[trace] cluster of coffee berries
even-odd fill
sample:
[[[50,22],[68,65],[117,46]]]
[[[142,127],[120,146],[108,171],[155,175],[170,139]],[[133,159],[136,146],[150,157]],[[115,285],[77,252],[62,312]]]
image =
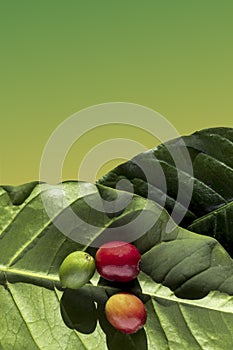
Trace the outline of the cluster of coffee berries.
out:
[[[76,251],[67,256],[60,266],[59,274],[61,285],[65,288],[76,289],[81,287],[89,281],[95,272],[95,268],[102,277],[110,281],[123,283],[128,282],[136,278],[140,270],[139,266],[141,258],[140,251],[133,245],[123,241],[113,241],[104,244],[97,250],[95,259],[87,253],[82,251]],[[121,332],[129,334],[137,332],[146,323],[146,310],[142,301],[133,294],[126,292],[118,292],[109,298],[105,306],[105,313],[107,318],[111,325]]]

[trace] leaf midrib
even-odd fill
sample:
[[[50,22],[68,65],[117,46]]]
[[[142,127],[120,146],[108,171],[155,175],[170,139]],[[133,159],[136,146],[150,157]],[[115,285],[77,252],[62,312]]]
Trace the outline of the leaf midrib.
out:
[[[148,296],[157,300],[164,301],[170,301],[176,303],[180,305],[190,305],[195,307],[204,309],[228,314],[232,314],[232,312],[225,309],[221,309],[220,307],[215,307],[209,306],[204,302],[205,298],[201,299],[183,299],[176,297],[171,291],[171,294],[167,296],[162,295],[159,290],[165,287],[160,284],[155,284],[159,286],[156,292],[139,292],[138,295]],[[27,274],[18,269],[11,269],[10,271],[0,265],[0,271],[5,273],[7,281],[7,274],[9,273],[16,274],[20,276],[31,276],[40,280],[45,280],[54,283],[54,291],[55,289],[55,283],[57,288],[61,287],[60,286],[59,278],[57,275],[53,275],[37,274],[27,271]],[[86,283],[88,287],[94,290],[102,290],[104,291],[109,290],[109,292],[117,292],[120,288],[110,286],[94,285],[90,283]],[[223,292],[219,294],[224,294],[228,296],[229,300],[226,301],[222,304],[225,305],[229,301],[233,301],[233,297],[229,296]],[[203,300],[203,304],[199,304],[201,300]],[[41,287],[45,287],[42,284]],[[11,282],[6,281],[10,284]]]
[[[0,272],[3,272],[6,277],[7,277],[8,274],[11,274],[19,276],[24,276],[34,278],[40,280],[44,280],[54,282],[54,283],[59,282],[59,279],[57,275],[53,274],[48,274],[38,273],[27,270],[22,270],[13,268],[8,268],[4,266],[0,265]]]
[[[203,220],[207,219],[207,218],[212,216],[215,215],[219,215],[217,214],[223,210],[225,210],[232,205],[233,205],[233,200],[231,201],[226,204],[222,205],[218,208],[208,213],[193,221],[191,225],[188,226],[188,228],[189,230],[192,226],[197,224]]]

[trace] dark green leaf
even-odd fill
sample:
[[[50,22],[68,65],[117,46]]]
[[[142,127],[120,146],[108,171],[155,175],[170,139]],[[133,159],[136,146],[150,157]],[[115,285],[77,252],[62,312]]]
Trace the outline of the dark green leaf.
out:
[[[198,233],[215,237],[221,243],[231,256],[233,256],[233,231],[232,227],[233,193],[233,129],[220,127],[203,130],[190,135],[170,141],[160,145],[156,148],[138,155],[131,160],[115,168],[97,182],[115,188],[120,180],[127,179],[133,184],[135,193],[153,200],[166,208],[176,222],[181,226]],[[192,167],[188,167],[188,160],[186,154],[187,149],[189,153]],[[193,184],[193,190],[190,196],[190,189]]]

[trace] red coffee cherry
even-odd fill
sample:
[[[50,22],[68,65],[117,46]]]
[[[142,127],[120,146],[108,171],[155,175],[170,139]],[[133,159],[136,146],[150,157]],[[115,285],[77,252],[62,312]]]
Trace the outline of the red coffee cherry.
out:
[[[141,255],[137,248],[133,245],[129,243],[122,241],[114,241],[103,244],[97,251],[95,258],[97,270],[101,276],[108,280],[118,282],[127,282],[133,280],[138,274],[140,270],[139,265],[141,259]]]

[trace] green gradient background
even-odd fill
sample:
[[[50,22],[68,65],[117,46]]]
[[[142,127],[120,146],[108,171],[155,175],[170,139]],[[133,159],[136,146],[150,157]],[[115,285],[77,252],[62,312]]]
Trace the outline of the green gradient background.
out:
[[[1,163],[0,175],[2,184],[17,184],[38,179],[40,158],[44,147],[50,135],[57,126],[70,115],[83,108],[96,104],[114,101],[124,101],[145,105],[159,112],[173,124],[180,134],[187,134],[199,129],[214,126],[233,126],[233,24],[232,20],[233,2],[229,0],[163,1],[106,1],[12,0],[6,1],[0,0],[0,23],[1,63],[0,67]],[[111,137],[126,137],[131,131],[120,127],[110,130],[103,130],[97,134],[86,135],[71,151],[63,170],[64,179],[76,179],[78,163],[93,144],[93,140],[97,143]],[[157,141],[142,132],[134,139],[141,140],[149,149]],[[104,165],[104,171],[114,164]]]

